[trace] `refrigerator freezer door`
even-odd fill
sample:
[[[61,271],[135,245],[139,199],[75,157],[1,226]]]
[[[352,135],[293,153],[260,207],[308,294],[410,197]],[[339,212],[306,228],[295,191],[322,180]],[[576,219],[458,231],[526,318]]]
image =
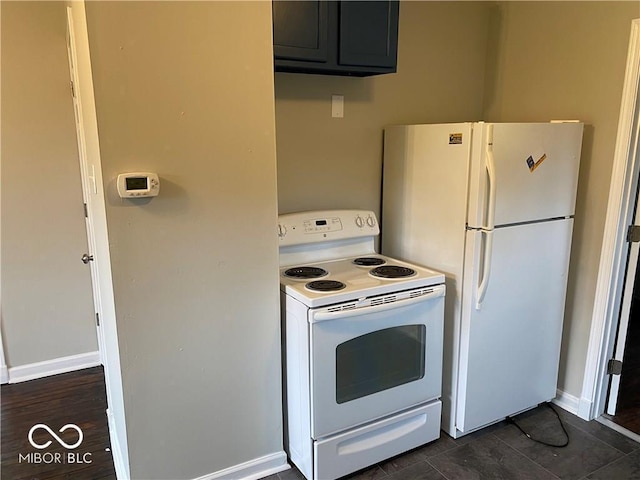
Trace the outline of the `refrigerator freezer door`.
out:
[[[471,431],[555,397],[556,389],[571,236],[573,219],[567,219],[495,229],[493,232],[467,231],[467,238],[460,344],[460,356],[456,413],[456,428],[463,432]],[[483,277],[488,281],[484,298],[479,305],[478,290]],[[484,249],[489,242],[492,249],[489,265],[483,265]],[[493,241],[486,242],[490,235]]]
[[[574,215],[583,126],[581,123],[502,123],[498,124],[483,124],[490,144],[486,144],[473,152],[470,191],[474,191],[474,185],[479,183],[491,186],[489,181],[485,181],[490,172],[486,165],[493,166],[495,204],[493,212],[488,212],[486,216],[492,217],[496,226]],[[470,196],[469,223],[471,227],[487,227],[482,224],[474,224],[474,215],[483,210],[489,196],[488,192],[482,193],[483,185],[481,185],[479,194]]]

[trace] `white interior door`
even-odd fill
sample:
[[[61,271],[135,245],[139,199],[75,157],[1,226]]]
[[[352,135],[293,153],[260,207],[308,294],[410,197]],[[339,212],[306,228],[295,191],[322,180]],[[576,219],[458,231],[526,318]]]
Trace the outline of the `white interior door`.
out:
[[[84,262],[90,270],[91,275],[97,337],[101,363],[105,365],[104,337],[100,322],[101,312],[99,282],[97,277],[98,271],[96,267],[94,254],[95,250],[95,235],[93,227],[92,196],[97,193],[95,174],[95,165],[88,161],[86,142],[83,123],[80,98],[77,86],[79,82],[75,64],[76,49],[73,27],[68,28],[67,44],[74,110],[76,125],[76,134],[81,174],[81,179],[85,216],[85,223],[87,235],[87,252],[78,252],[79,260]]]
[[[501,228],[490,232],[468,231],[463,295],[456,427],[463,432],[468,432],[555,397],[563,320],[568,266],[573,220],[567,219]],[[482,279],[487,279],[486,293],[479,303]],[[485,255],[485,248],[491,248],[490,256]],[[488,236],[493,236],[492,242],[487,241]]]
[[[640,251],[640,242],[633,242],[629,244],[629,254],[620,310],[620,316],[613,360],[622,362],[625,350],[634,289],[635,289],[636,272]],[[620,383],[623,373],[610,375],[610,386],[607,404],[606,413],[610,415],[615,415],[619,396]],[[640,225],[640,211],[637,207],[640,196],[640,190],[639,188],[636,201],[636,210],[634,220],[634,225]]]

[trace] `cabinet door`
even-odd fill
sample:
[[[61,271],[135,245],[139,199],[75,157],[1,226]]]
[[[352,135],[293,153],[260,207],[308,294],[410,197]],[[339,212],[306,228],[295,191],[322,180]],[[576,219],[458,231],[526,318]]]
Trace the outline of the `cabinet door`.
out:
[[[395,69],[397,56],[397,46],[399,5],[398,1],[340,1],[339,28],[340,41],[338,63],[342,65],[388,67]]]
[[[316,62],[327,62],[328,20],[328,10],[326,1],[283,1],[272,1],[273,21],[274,53],[275,59],[302,60]]]

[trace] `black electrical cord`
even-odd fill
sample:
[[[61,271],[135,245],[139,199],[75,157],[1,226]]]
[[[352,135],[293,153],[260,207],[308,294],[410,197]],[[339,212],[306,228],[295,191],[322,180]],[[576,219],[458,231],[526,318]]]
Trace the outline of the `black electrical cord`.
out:
[[[559,415],[555,409],[548,403],[544,403],[553,411],[557,418],[560,426],[563,432],[566,439],[563,444],[554,444],[538,439],[534,438],[522,428],[518,424],[512,417],[507,417],[506,421],[514,425],[528,438],[533,441],[550,447],[561,448],[568,446],[570,440],[569,435]]]

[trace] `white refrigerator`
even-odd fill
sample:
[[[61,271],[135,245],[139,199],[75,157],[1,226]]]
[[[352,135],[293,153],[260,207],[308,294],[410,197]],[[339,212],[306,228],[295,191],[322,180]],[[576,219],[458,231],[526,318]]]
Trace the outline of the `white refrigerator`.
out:
[[[446,276],[445,336],[443,384],[443,431],[456,438],[554,398],[556,391],[583,126],[578,122],[534,123],[480,123],[392,126],[385,129],[384,146],[382,229],[382,253],[443,271]]]

